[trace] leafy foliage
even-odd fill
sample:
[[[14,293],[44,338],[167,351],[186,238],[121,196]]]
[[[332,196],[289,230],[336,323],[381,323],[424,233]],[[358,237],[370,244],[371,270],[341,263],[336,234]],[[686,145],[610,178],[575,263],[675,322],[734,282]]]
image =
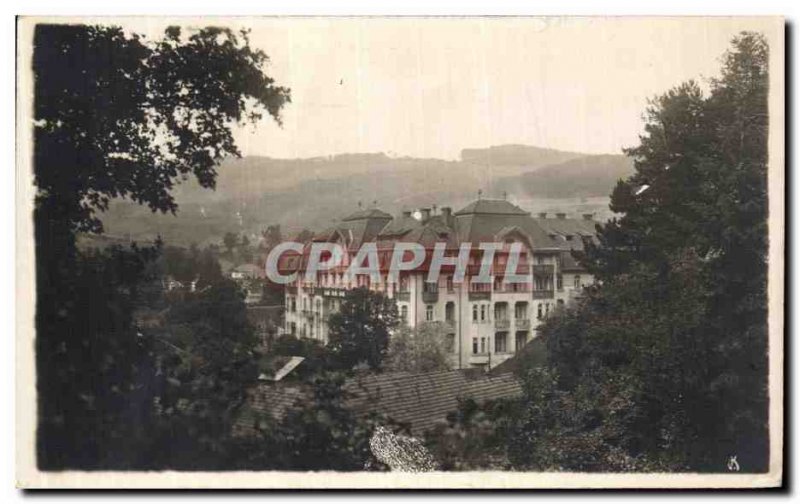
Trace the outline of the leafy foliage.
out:
[[[611,208],[622,215],[599,228],[598,244],[589,244],[580,259],[601,282],[585,290],[584,299],[576,306],[548,319],[540,331],[549,351],[546,367],[524,369],[526,410],[512,446],[511,459],[516,466],[525,468],[612,471],[665,469],[723,471],[729,456],[737,455],[743,471],[764,471],[768,462],[767,405],[766,210],[768,48],[761,34],[741,33],[723,59],[722,77],[711,81],[711,95],[705,96],[694,82],[683,84],[652,101],[645,116],[647,123],[639,145],[625,152],[635,160],[636,174],[618,184],[612,195]]]
[[[365,288],[358,288],[347,292],[338,311],[329,316],[329,341],[328,346],[341,369],[352,369],[360,364],[365,364],[372,369],[379,369],[386,357],[391,333],[399,324],[399,317],[395,302],[382,294]]]
[[[487,401],[480,404],[470,399],[460,401],[458,410],[449,414],[446,420],[437,424],[432,430],[426,433],[426,443],[431,449],[432,455],[441,465],[441,470],[507,470],[510,466],[507,452],[511,446],[513,428],[519,415],[521,402],[514,400],[503,400]]]
[[[153,334],[160,349],[158,363],[163,386],[157,398],[160,440],[149,449],[152,461],[165,467],[178,468],[206,468],[218,466],[226,451],[232,425],[239,406],[246,400],[245,391],[258,377],[257,356],[253,351],[258,341],[247,319],[242,293],[234,282],[227,280],[215,284],[200,292],[187,295],[184,299],[171,304],[164,329]]]
[[[450,357],[453,353],[448,351],[446,339],[447,331],[445,324],[441,322],[427,322],[414,329],[403,326],[392,335],[389,345],[386,364],[386,371],[402,371],[414,373],[424,373],[438,371],[445,371],[451,368]]]
[[[385,470],[386,466],[376,460],[371,451],[369,442],[372,435],[379,426],[395,431],[399,428],[388,419],[378,415],[371,415],[365,418],[357,416],[346,407],[347,395],[343,388],[346,373],[338,372],[324,372],[315,375],[311,381],[313,399],[306,404],[299,404],[285,418],[261,425],[261,437],[254,441],[250,440],[241,442],[238,453],[231,461],[232,467],[247,469],[276,469],[301,471],[324,470],[350,471],[373,470]]]
[[[275,118],[289,98],[287,89],[275,85],[263,71],[267,55],[249,47],[246,34],[219,28],[204,28],[185,37],[177,27],[168,28],[162,40],[150,42],[117,27],[39,24],[34,32],[34,180],[37,187],[34,211],[37,283],[36,343],[38,408],[37,459],[40,469],[140,467],[153,462],[144,455],[154,421],[153,398],[159,385],[156,349],[146,338],[139,337],[132,324],[132,310],[156,252],[137,248],[86,253],[77,250],[75,234],[80,231],[102,232],[98,213],[107,209],[112,198],[128,198],[161,213],[178,209],[171,192],[177,182],[193,173],[203,187],[214,187],[216,164],[228,155],[239,155],[231,134],[232,123],[258,120],[265,112]]]
[[[221,282],[223,278],[222,271],[215,253],[210,247],[200,250],[194,245],[187,250],[179,247],[168,246],[163,248],[162,254],[159,260],[159,265],[164,275],[170,276],[181,282],[185,282],[197,280],[197,288],[201,289],[208,286]]]

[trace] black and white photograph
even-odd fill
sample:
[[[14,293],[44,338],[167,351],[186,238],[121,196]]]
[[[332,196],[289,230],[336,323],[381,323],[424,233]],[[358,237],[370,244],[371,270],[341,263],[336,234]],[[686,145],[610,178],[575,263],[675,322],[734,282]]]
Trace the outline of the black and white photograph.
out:
[[[782,486],[784,464],[784,19],[780,17],[380,17],[21,17],[17,18],[16,451],[18,485],[25,488],[766,488]]]

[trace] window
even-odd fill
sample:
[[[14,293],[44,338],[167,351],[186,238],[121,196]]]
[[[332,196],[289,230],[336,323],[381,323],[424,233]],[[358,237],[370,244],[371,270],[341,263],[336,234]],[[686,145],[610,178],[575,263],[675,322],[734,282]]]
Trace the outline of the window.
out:
[[[455,352],[455,334],[448,334],[446,340],[446,350],[451,353]]]
[[[525,345],[527,338],[527,334],[524,332],[519,332],[516,334],[515,343],[515,351],[518,351],[522,349]]]
[[[560,274],[558,274],[556,278],[557,285],[557,289],[560,290],[564,289],[563,288],[563,276]]]
[[[434,316],[433,305],[429,304],[427,305],[426,306],[426,321],[432,321],[434,320]]]
[[[423,285],[423,291],[429,293],[434,293],[438,292],[438,284],[435,282],[425,282]]]
[[[484,322],[486,319],[486,305],[481,305],[480,308],[480,318],[481,322]]]
[[[486,353],[486,339],[485,337],[481,337],[480,340],[480,353]]]
[[[478,352],[478,340],[477,338],[473,338],[473,354],[477,354]]]
[[[544,264],[544,257],[540,256],[537,256],[537,264],[541,265]]]
[[[515,319],[519,320],[523,320],[527,319],[527,303],[517,303],[515,306]]]
[[[473,304],[472,309],[472,318],[473,322],[477,322],[478,320],[478,308],[476,304]]]
[[[575,275],[574,278],[574,287],[577,289],[581,288],[581,280],[580,275]]]
[[[407,322],[408,318],[408,306],[404,305],[400,306],[401,318],[403,322]]]
[[[543,318],[543,314],[542,305],[540,302],[538,305],[537,303],[537,319],[541,320]]]
[[[497,333],[495,337],[495,353],[507,353],[507,333]]]
[[[454,321],[454,314],[455,306],[453,302],[448,302],[445,306],[445,320],[448,321]]]
[[[446,285],[447,291],[451,293],[454,291],[453,280],[452,276],[448,276],[446,279]]]

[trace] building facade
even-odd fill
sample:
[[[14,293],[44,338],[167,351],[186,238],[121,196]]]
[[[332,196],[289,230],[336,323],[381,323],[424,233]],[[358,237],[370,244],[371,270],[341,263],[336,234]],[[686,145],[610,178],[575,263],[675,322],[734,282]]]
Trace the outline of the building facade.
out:
[[[594,279],[573,260],[571,250],[582,250],[586,242],[595,238],[595,222],[589,214],[574,219],[562,214],[535,216],[504,200],[479,199],[453,214],[450,208],[424,208],[395,217],[376,209],[359,210],[329,229],[315,235],[305,246],[304,253],[284,253],[278,263],[281,273],[298,273],[296,280],[285,288],[285,333],[328,342],[327,317],[338,309],[347,290],[362,287],[383,293],[396,301],[401,319],[412,328],[427,322],[445,322],[453,365],[458,368],[491,368],[509,358],[535,336],[537,327],[549,314],[573,300]],[[437,281],[428,282],[428,274],[434,246],[444,242],[445,257],[456,258],[462,242],[472,245],[465,277],[462,282],[454,281],[454,267],[443,267]],[[335,242],[347,252],[337,268],[319,272],[310,280],[304,275],[313,242]],[[416,269],[401,272],[396,281],[391,281],[388,273],[391,254],[398,242],[414,242],[423,246],[427,252],[425,261]],[[363,243],[375,242],[380,266],[380,282],[375,282],[366,274],[351,279],[344,274]],[[501,243],[494,255],[490,283],[476,283],[472,281],[481,269],[480,243]],[[517,242],[520,251],[514,282],[507,282],[504,277],[511,250]]]

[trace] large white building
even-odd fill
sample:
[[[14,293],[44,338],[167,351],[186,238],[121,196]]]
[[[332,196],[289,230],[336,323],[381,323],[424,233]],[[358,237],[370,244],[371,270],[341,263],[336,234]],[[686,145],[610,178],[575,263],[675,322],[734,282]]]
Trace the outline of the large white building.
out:
[[[548,315],[580,294],[582,287],[592,282],[592,277],[575,262],[570,250],[580,249],[595,236],[595,223],[589,213],[573,220],[564,214],[534,216],[505,200],[480,199],[454,213],[445,206],[439,213],[426,207],[394,217],[377,209],[359,210],[336,225],[318,234],[306,246],[304,254],[283,254],[278,267],[283,273],[298,272],[297,280],[286,288],[285,311],[285,331],[296,336],[328,341],[327,316],[337,309],[347,289],[363,287],[382,292],[397,302],[399,313],[407,325],[414,327],[426,322],[440,321],[446,323],[454,367],[493,367],[511,356],[535,336],[537,327]],[[452,269],[444,269],[437,282],[427,283],[429,261],[436,243],[446,243],[446,256],[456,257],[461,243],[473,244],[464,282],[454,282]],[[319,273],[309,283],[304,274],[312,242],[334,242],[348,251],[340,267]],[[402,272],[397,282],[390,282],[388,275],[389,258],[396,242],[417,242],[428,251],[428,259],[417,269]],[[349,281],[343,272],[364,242],[376,242],[381,268],[381,282],[371,282],[368,275],[360,275]],[[504,247],[495,253],[491,284],[472,283],[470,278],[478,273],[481,259],[478,244],[487,242],[502,243]],[[525,282],[505,283],[503,277],[511,246],[520,242],[522,251],[516,274],[525,276]]]

